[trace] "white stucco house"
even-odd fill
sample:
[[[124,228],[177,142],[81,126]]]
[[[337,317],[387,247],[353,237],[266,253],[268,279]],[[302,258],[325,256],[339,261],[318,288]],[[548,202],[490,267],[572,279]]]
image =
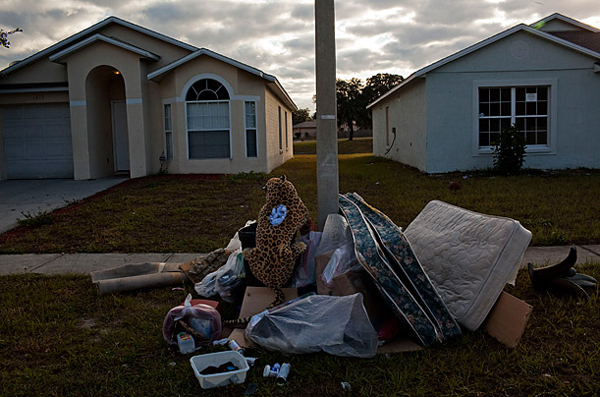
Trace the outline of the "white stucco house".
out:
[[[207,49],[196,47],[115,17],[110,17],[90,27],[0,71],[0,179],[67,178],[86,180],[124,173],[134,178],[157,173],[161,167],[162,155],[170,173],[215,173],[268,172],[293,157],[292,112],[298,108],[276,78],[257,69]]]
[[[502,129],[514,124],[525,134],[527,146],[524,167],[533,169],[600,168],[600,30],[559,14],[554,14],[532,25],[520,24],[419,70],[399,85],[369,105],[373,118],[373,153],[407,164],[427,173],[440,173],[461,170],[484,169],[493,165],[493,151],[492,144]]]

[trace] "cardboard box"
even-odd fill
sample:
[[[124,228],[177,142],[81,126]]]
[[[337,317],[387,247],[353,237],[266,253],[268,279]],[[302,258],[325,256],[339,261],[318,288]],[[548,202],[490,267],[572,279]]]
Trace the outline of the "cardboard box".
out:
[[[265,310],[276,298],[275,292],[266,287],[250,287],[252,286],[246,288],[240,312],[240,317],[246,317],[255,315]],[[254,343],[245,337],[245,327],[243,328],[236,328],[229,334],[228,338],[235,340],[241,346],[245,348],[250,347],[257,347]],[[289,301],[298,297],[297,290],[292,288],[283,288],[282,290],[285,296],[285,301]]]

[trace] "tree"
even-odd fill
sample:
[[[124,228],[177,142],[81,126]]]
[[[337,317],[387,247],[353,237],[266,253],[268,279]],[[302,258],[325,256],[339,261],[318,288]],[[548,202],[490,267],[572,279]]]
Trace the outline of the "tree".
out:
[[[292,112],[293,120],[293,125],[295,125],[303,122],[312,120],[311,116],[310,115],[310,110],[309,108],[305,108],[303,109],[299,109],[295,111]]]
[[[8,48],[10,47],[10,41],[8,40],[8,36],[14,33],[21,32],[22,32],[22,29],[18,28],[9,31],[5,31],[2,29],[0,29],[0,43],[3,47]]]
[[[364,118],[364,114],[366,111],[366,105],[362,94],[363,84],[361,80],[357,78],[353,78],[349,80],[345,80],[337,79],[336,84],[337,110],[338,127],[344,124],[347,124],[349,129],[349,135],[348,140],[353,140],[354,126],[355,121],[359,124]]]
[[[404,80],[402,76],[394,74],[382,73],[384,74],[378,74],[371,77],[366,80],[366,85],[363,92],[366,97],[366,101],[370,103],[374,101],[381,96],[393,88],[398,85]]]

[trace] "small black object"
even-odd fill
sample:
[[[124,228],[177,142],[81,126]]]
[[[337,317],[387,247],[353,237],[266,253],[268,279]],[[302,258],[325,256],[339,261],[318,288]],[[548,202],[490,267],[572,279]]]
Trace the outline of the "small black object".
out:
[[[565,295],[589,299],[588,291],[597,288],[598,284],[597,280],[588,275],[578,273],[574,267],[577,257],[576,247],[571,247],[568,256],[562,261],[556,264],[539,268],[535,268],[532,263],[528,263],[528,269],[531,281],[534,288],[539,291],[548,291],[560,295]]]

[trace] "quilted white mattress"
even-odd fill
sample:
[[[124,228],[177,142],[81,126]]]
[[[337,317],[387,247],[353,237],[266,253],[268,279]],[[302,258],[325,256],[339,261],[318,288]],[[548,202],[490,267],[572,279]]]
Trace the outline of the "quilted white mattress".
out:
[[[470,330],[476,330],[484,321],[506,284],[518,269],[524,253],[531,239],[531,232],[521,226],[519,222],[508,218],[486,215],[474,212],[440,201],[435,200],[428,203],[418,216],[412,221],[404,232],[415,254],[451,312],[462,326]]]

